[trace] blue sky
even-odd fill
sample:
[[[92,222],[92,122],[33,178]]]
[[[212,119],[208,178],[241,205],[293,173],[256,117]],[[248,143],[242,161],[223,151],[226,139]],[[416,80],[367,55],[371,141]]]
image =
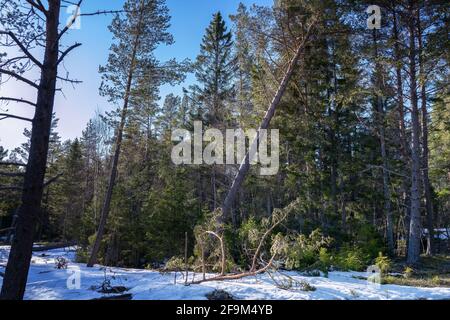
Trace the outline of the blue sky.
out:
[[[83,45],[66,58],[64,65],[59,72],[59,76],[65,76],[69,71],[69,77],[84,81],[74,87],[65,85],[62,94],[58,92],[55,103],[55,112],[60,119],[58,131],[63,139],[72,139],[79,136],[90,118],[94,116],[97,111],[103,112],[113,107],[97,93],[100,84],[99,65],[105,64],[112,38],[107,28],[111,20],[111,15],[104,16],[82,17],[80,30],[72,30],[63,40],[64,46],[80,41]],[[157,57],[162,61],[172,58],[182,60],[186,58],[195,59],[199,51],[199,47],[203,34],[211,19],[213,13],[220,11],[227,20],[230,29],[229,15],[235,13],[240,2],[249,6],[254,3],[261,5],[271,5],[274,0],[166,0],[172,17],[170,30],[175,39],[175,44],[169,47],[160,47],[157,51]],[[17,120],[8,119],[0,121],[0,145],[10,150],[18,146],[25,141],[22,133],[27,123]],[[6,85],[0,86],[0,96],[9,96],[20,97],[35,100],[35,93],[31,89],[21,85],[14,81],[9,81]],[[115,0],[85,0],[82,9],[82,13],[93,12],[99,9],[115,10],[121,8],[123,1]],[[195,78],[189,74],[185,83],[176,87],[164,86],[160,89],[162,97],[171,92],[180,95],[182,86],[188,86]],[[12,104],[7,107],[12,113],[32,117],[33,112],[30,107]],[[68,14],[63,13],[62,21],[68,18]]]

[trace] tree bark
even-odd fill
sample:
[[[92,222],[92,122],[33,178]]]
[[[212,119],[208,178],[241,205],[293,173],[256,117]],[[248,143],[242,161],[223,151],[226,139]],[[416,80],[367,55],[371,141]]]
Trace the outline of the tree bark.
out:
[[[37,96],[35,114],[32,124],[32,130],[29,157],[23,184],[22,203],[18,210],[15,232],[7,265],[0,298],[10,300],[22,300],[24,295],[32,253],[32,249],[36,223],[41,211],[41,202],[43,193],[52,116],[56,84],[59,49],[58,29],[60,10],[60,0],[48,0],[49,6],[46,17],[46,39],[45,50]]]
[[[410,87],[411,109],[412,142],[411,155],[411,198],[410,196],[411,206],[409,236],[407,259],[407,264],[416,264],[419,260],[420,256],[421,230],[420,193],[420,181],[421,177],[420,170],[420,129],[417,92],[416,65],[415,20],[415,11],[414,0],[409,0],[409,16],[408,18],[410,43],[409,44],[409,59]]]

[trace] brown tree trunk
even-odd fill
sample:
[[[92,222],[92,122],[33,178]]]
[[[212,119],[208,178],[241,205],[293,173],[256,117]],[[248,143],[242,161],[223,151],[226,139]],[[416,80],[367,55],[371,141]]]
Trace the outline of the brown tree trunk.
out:
[[[282,98],[294,71],[305,44],[309,37],[309,29],[302,43],[298,47],[295,54],[290,63],[287,69],[276,93],[268,109],[257,133],[257,136],[251,145],[258,143],[260,131],[264,129],[267,129],[275,113],[276,109]],[[224,218],[228,216],[236,197],[236,195],[242,184],[250,168],[250,154],[248,151],[241,165],[235,178],[222,206],[222,215],[219,219],[225,220]],[[312,24],[310,28],[311,30]]]
[[[384,88],[381,72],[381,66],[378,60],[378,50],[376,28],[373,32],[374,55],[376,66],[376,90],[378,91],[376,94],[376,122],[378,129],[382,162],[383,191],[384,203],[384,212],[386,219],[386,235],[389,254],[394,254],[393,222],[391,208],[391,195],[387,153],[386,149],[385,126],[385,119],[384,100],[380,93]]]
[[[398,23],[396,11],[394,7],[393,12],[393,29],[394,51],[394,59],[396,62],[396,81],[398,122],[399,136],[400,142],[399,142],[402,160],[405,165],[409,164],[409,155],[407,143],[407,136],[405,122],[405,115],[403,91],[402,63],[402,59],[399,42],[400,42],[398,27]],[[404,215],[406,219],[405,223],[409,226],[410,219],[409,218],[410,212],[409,195],[408,197],[409,182],[407,178],[402,178],[401,193],[403,196]],[[408,246],[409,236],[407,233],[406,238],[406,246]]]
[[[421,243],[421,223],[420,200],[420,181],[421,177],[420,168],[421,161],[420,154],[420,128],[417,91],[416,66],[415,20],[415,1],[409,0],[409,14],[408,18],[410,42],[409,47],[409,60],[411,111],[412,140],[411,157],[411,206],[407,262],[409,264],[414,264],[418,262],[420,257]]]
[[[54,101],[57,72],[59,49],[58,29],[60,10],[60,0],[49,0],[49,6],[46,19],[46,40],[44,58],[38,92],[34,119],[32,123],[32,130],[29,157],[23,184],[22,203],[18,211],[14,237],[7,265],[0,298],[10,300],[22,300],[24,295],[31,258],[36,222],[41,213],[41,204],[44,186],[44,178],[46,170],[48,149]]]
[[[140,40],[140,33],[143,15],[141,11],[136,35],[134,40],[132,53],[130,59],[130,68],[127,77],[127,82],[125,91],[120,123],[117,131],[117,135],[115,145],[115,150],[112,163],[108,187],[101,213],[99,225],[95,240],[89,260],[86,267],[93,267],[96,262],[101,243],[102,238],[104,234],[108,216],[110,211],[110,207],[117,174],[117,169],[120,155],[124,129],[127,115],[130,95],[137,52]]]
[[[427,246],[426,255],[433,255],[434,223],[434,216],[431,189],[429,178],[429,172],[428,168],[429,164],[428,130],[428,116],[426,92],[426,83],[424,66],[423,55],[422,31],[419,10],[417,16],[418,39],[419,61],[419,73],[423,83],[421,85],[421,102],[422,124],[422,172],[423,186],[425,195],[426,207],[426,215],[428,232],[427,235]]]

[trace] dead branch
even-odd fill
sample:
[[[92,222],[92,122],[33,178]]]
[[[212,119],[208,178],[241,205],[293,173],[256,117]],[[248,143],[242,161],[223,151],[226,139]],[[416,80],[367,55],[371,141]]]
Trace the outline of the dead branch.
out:
[[[36,107],[36,104],[30,101],[20,98],[4,97],[0,97],[0,100],[6,101],[10,101],[15,102],[22,103],[30,105],[34,107]]]
[[[75,44],[71,46],[63,52],[57,62],[57,65],[59,65],[68,54],[73,50],[78,47],[82,45],[81,43],[75,43]]]
[[[297,206],[301,198],[297,198],[282,210],[278,210],[277,215],[273,217],[272,223],[271,225],[261,238],[259,244],[255,253],[253,257],[252,266],[250,271],[236,274],[224,275],[225,258],[225,250],[222,238],[214,232],[210,231],[206,231],[206,233],[213,235],[218,238],[221,244],[222,256],[222,272],[220,275],[210,278],[205,279],[204,276],[202,280],[194,281],[190,284],[199,284],[203,282],[210,281],[216,281],[233,280],[240,279],[245,277],[254,276],[258,274],[266,272],[272,265],[275,258],[277,254],[277,250],[272,250],[272,255],[270,259],[265,266],[259,269],[256,268],[257,260],[259,258],[261,250],[267,238],[273,230],[285,220],[288,216]],[[272,249],[275,248],[273,244]]]
[[[196,281],[192,282],[192,284],[199,284],[205,282],[218,281],[235,280],[251,276],[255,276],[266,271],[272,266],[274,258],[275,258],[276,254],[274,253],[266,266],[258,270],[229,275],[221,275],[214,277]]]
[[[47,14],[47,11],[40,0],[37,0],[37,3],[32,0],[24,0],[28,3],[33,7],[37,9],[45,14]]]
[[[24,121],[32,122],[33,121],[32,119],[19,116],[18,116],[4,113],[0,113],[0,120],[3,120],[9,118],[16,119]]]
[[[67,77],[65,78],[57,76],[57,79],[71,84],[73,85],[74,84],[79,84],[83,83],[83,81],[74,79],[67,78]]]
[[[83,1],[84,0],[80,0],[76,5],[77,6],[77,10],[75,14],[73,16],[70,22],[68,22],[66,26],[65,26],[59,34],[55,43],[55,45],[70,28],[76,20],[80,15],[79,9]],[[58,62],[59,64],[59,59]]]
[[[250,271],[255,271],[256,269],[256,267],[257,259],[264,243],[266,239],[275,228],[283,221],[284,221],[287,216],[286,214],[284,218],[282,217],[277,221],[274,223],[272,225],[264,234],[261,239],[253,257],[252,264]]]
[[[35,88],[35,89],[39,89],[39,86],[35,83],[32,81],[21,76],[14,72],[8,70],[2,69],[0,69],[0,74],[2,74],[3,73],[12,77],[19,81],[21,81]]]
[[[219,240],[221,249],[221,275],[224,275],[225,273],[225,254],[225,250],[223,240],[218,234],[212,231],[207,231],[204,233],[210,234],[214,236]]]
[[[43,66],[28,50],[22,43],[14,34],[13,32],[9,31],[1,31],[0,29],[0,35],[6,35],[12,38],[13,40],[18,46],[21,50],[23,52],[24,52],[27,57],[40,68],[44,67]]]

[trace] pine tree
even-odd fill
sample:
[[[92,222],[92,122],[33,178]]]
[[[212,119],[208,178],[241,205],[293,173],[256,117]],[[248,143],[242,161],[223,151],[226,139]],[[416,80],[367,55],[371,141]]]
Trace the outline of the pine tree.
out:
[[[96,238],[88,264],[91,268],[95,264],[109,213],[115,184],[124,131],[128,116],[130,99],[132,103],[133,89],[137,89],[137,85],[144,80],[152,80],[160,84],[168,79],[164,75],[164,71],[157,71],[161,66],[154,56],[155,49],[161,44],[172,45],[173,39],[168,31],[170,18],[168,11],[163,0],[128,0],[124,5],[126,17],[117,16],[113,21],[110,27],[116,41],[111,47],[111,52],[106,66],[100,69],[104,81],[100,90],[101,94],[108,96],[111,102],[122,102],[120,121],[117,129],[108,187],[105,197]]]

